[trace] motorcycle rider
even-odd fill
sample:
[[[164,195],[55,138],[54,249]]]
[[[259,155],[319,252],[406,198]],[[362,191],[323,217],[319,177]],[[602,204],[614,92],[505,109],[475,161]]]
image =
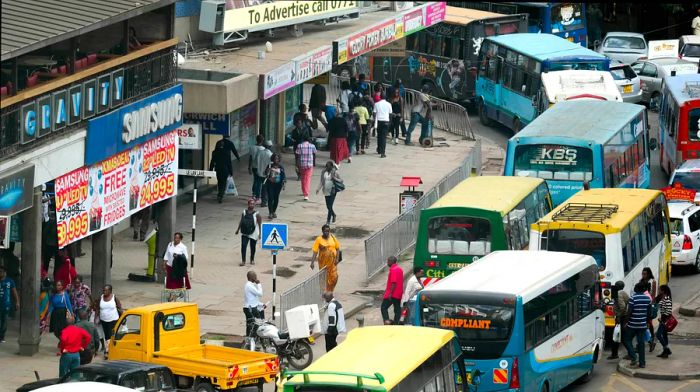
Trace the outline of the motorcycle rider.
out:
[[[244,306],[243,311],[246,318],[246,336],[250,336],[251,331],[255,318],[264,319],[264,306],[261,300],[263,293],[262,285],[257,278],[256,272],[252,271],[247,271],[247,281],[244,288]]]
[[[345,324],[344,311],[342,305],[334,297],[333,292],[324,292],[323,297],[326,303],[326,312],[323,321],[323,331],[325,335],[325,343],[327,352],[331,350],[337,346],[337,337],[339,333],[346,332]]]

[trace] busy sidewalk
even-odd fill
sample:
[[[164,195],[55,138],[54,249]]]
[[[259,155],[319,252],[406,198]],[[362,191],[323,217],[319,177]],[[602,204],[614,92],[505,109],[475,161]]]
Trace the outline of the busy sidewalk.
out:
[[[347,189],[338,195],[334,208],[337,214],[337,222],[331,225],[342,247],[344,260],[338,267],[339,278],[335,294],[348,310],[364,307],[367,297],[352,294],[365,287],[364,239],[398,215],[398,194],[404,190],[399,185],[402,176],[421,176],[423,183],[418,190],[426,191],[464,159],[476,143],[435,129],[435,137],[444,139],[442,146],[430,148],[387,144],[387,159],[381,159],[374,153],[358,156],[350,163],[342,162],[339,169]],[[201,185],[197,206],[195,271],[190,271],[192,284],[190,300],[197,303],[200,309],[202,333],[244,334],[243,293],[246,272],[251,269],[256,271],[263,286],[265,302],[272,299],[272,259],[269,252],[257,249],[255,266],[240,267],[240,236],[234,234],[241,214],[251,193],[252,178],[247,172],[248,161],[234,162],[234,176],[239,193],[238,197],[226,196],[221,204],[217,203],[216,194]],[[289,240],[287,251],[280,252],[277,262],[277,296],[315,273],[309,267],[312,245],[326,219],[326,210],[323,195],[315,193],[323,166],[329,159],[328,151],[320,151],[317,156],[309,201],[304,201],[294,169],[294,155],[282,152],[282,161],[288,177],[286,188],[282,192],[275,222],[289,224]],[[115,229],[113,244],[113,265],[111,273],[115,294],[126,308],[160,302],[163,284],[128,281],[129,273],[143,274],[147,265],[147,244],[132,240],[132,231],[123,223]],[[0,361],[6,364],[0,368],[1,390],[11,389],[22,383],[34,380],[33,370],[38,370],[43,378],[56,376],[59,362],[55,356],[56,339],[50,334],[43,335],[39,353],[30,359],[16,356],[17,320],[10,323],[6,344],[0,345]],[[191,197],[181,198],[178,203],[176,229],[184,234],[184,242],[190,249],[192,214]],[[84,241],[83,250],[87,254],[76,260],[76,270],[90,282],[90,241]],[[482,142],[482,150],[501,154],[497,148]],[[265,223],[268,209],[258,207]],[[373,283],[385,280],[385,274],[376,277]],[[402,264],[404,269],[410,269],[410,259]],[[376,137],[372,141],[370,152],[376,147]],[[483,154],[483,161],[487,162],[490,156]],[[271,317],[271,309],[267,308],[266,316]]]

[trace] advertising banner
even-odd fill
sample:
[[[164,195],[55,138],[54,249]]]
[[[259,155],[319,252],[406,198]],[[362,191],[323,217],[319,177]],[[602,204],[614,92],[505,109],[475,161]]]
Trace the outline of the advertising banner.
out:
[[[202,147],[202,135],[201,128],[200,124],[184,124],[180,127],[177,130],[179,137],[179,149],[196,150],[200,150]]]
[[[0,175],[0,215],[12,215],[32,207],[33,203],[34,173],[34,166],[32,165],[18,170]]]
[[[227,8],[224,14],[223,32],[237,31],[257,31],[286,26],[354,13],[358,11],[358,1],[318,1],[299,0],[295,1],[279,1],[266,3],[248,7],[236,8]]]
[[[424,18],[424,27],[429,27],[433,25],[444,21],[446,12],[446,2],[432,2],[423,6]]]
[[[261,75],[262,86],[261,87],[264,99],[267,99],[296,85],[296,80],[295,76],[296,70],[296,65],[294,61],[290,61],[282,66],[263,75]]]
[[[113,156],[94,165],[82,167],[55,180],[55,191],[58,243],[60,248],[85,237],[114,225],[138,211],[155,203],[174,196],[177,190],[178,131],[172,131],[166,134]]]
[[[230,131],[229,124],[229,114],[219,114],[197,113],[185,113],[183,121],[190,124],[198,123],[201,127],[201,131],[205,134],[215,134],[228,136]]]
[[[293,60],[296,66],[296,83],[299,84],[324,74],[330,71],[332,67],[333,55],[333,50],[331,45],[318,47],[317,49],[297,57]]]

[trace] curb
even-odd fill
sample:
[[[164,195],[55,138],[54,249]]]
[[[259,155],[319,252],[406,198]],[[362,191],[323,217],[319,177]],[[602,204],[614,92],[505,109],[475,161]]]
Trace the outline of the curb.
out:
[[[693,317],[700,316],[700,305],[696,305],[692,306],[691,303],[700,303],[700,291],[692,297],[681,305],[678,310],[679,314],[689,317]]]
[[[668,380],[681,380],[700,379],[700,372],[686,373],[657,373],[648,371],[646,369],[631,369],[619,362],[617,366],[617,371],[622,374],[631,377],[645,379]]]

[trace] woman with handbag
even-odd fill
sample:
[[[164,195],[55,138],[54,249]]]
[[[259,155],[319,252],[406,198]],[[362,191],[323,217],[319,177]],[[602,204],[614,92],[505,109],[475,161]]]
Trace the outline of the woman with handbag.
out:
[[[321,173],[319,186],[316,192],[317,194],[322,190],[325,197],[327,212],[327,217],[326,224],[330,226],[331,220],[335,224],[337,217],[333,209],[333,207],[337,193],[337,192],[344,189],[343,181],[340,177],[338,167],[333,161],[328,161],[325,166],[324,171]]]
[[[660,317],[656,335],[658,341],[662,344],[663,350],[661,354],[656,356],[662,358],[668,358],[672,353],[669,348],[668,331],[667,323],[671,317],[675,319],[672,313],[672,298],[671,291],[668,285],[661,285],[659,288],[660,293],[656,300],[658,304]]]
[[[319,264],[319,269],[326,268],[327,272],[326,283],[326,292],[333,292],[338,280],[337,265],[342,259],[341,245],[335,236],[330,233],[330,226],[326,224],[322,226],[322,234],[317,237],[312,247],[313,254],[310,266],[313,271],[317,259]]]
[[[96,313],[104,333],[105,341],[105,359],[107,358],[109,350],[110,340],[112,336],[114,328],[122,312],[122,307],[120,302],[113,293],[111,284],[106,284],[103,289],[103,292],[96,307],[97,311]]]
[[[49,331],[54,333],[55,336],[60,340],[61,333],[67,325],[67,313],[73,314],[73,310],[69,295],[65,288],[63,281],[57,280],[54,286],[54,294],[50,296],[49,301],[48,317],[49,323]]]

